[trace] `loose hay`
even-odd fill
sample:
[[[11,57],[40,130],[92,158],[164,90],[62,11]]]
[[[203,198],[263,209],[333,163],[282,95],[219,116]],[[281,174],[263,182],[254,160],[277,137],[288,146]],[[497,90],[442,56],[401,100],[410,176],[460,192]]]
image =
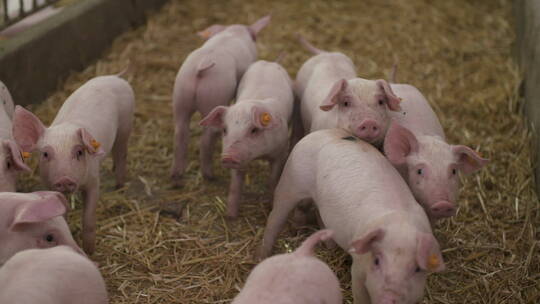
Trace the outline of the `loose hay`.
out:
[[[283,63],[292,76],[310,55],[298,45],[293,34],[299,30],[319,48],[341,51],[352,57],[361,76],[367,78],[386,78],[394,62],[399,62],[398,81],[414,84],[426,95],[439,115],[450,142],[467,144],[478,149],[492,161],[484,170],[465,180],[457,216],[438,225],[436,231],[447,266],[446,272],[429,277],[424,303],[539,303],[539,267],[537,231],[540,221],[537,198],[533,190],[530,138],[519,110],[518,86],[520,79],[509,50],[514,40],[510,1],[432,1],[426,0],[392,1],[369,0],[359,1],[248,1],[172,0],[159,12],[153,15],[146,26],[122,35],[102,58],[82,72],[72,74],[48,101],[32,109],[49,124],[65,98],[84,82],[94,76],[120,72],[131,60],[136,70],[129,78],[137,97],[135,129],[130,140],[129,159],[129,181],[125,188],[115,191],[110,159],[106,161],[102,173],[102,193],[98,211],[97,253],[93,256],[106,279],[112,303],[228,303],[237,293],[254,264],[252,254],[260,243],[268,209],[269,194],[266,189],[267,166],[259,162],[249,174],[239,221],[230,223],[223,219],[230,173],[215,163],[218,180],[211,183],[203,181],[198,170],[199,115],[192,120],[193,137],[190,147],[190,163],[182,190],[171,189],[168,174],[171,163],[173,126],[170,100],[175,74],[188,53],[203,43],[194,33],[213,23],[248,23],[272,11],[272,24],[262,32],[258,44],[261,58],[273,60],[282,51],[288,52]],[[331,265],[340,278],[347,303],[351,303],[349,261],[343,251],[319,249],[319,256]],[[288,228],[279,241],[275,253],[293,250],[315,227],[308,227],[298,232]],[[77,209],[68,216],[76,238],[80,239],[80,203],[75,203]],[[22,189],[28,191],[39,189],[38,174],[34,173],[30,178],[24,177]],[[159,206],[166,206],[167,212],[159,213]]]

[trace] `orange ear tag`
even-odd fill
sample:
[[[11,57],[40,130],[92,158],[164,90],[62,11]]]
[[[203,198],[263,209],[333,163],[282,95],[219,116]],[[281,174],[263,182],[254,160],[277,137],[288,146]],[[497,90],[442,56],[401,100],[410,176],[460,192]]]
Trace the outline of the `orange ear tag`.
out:
[[[22,157],[25,159],[27,159],[31,157],[31,153],[29,152],[22,152]]]
[[[439,267],[440,263],[440,262],[437,255],[436,254],[432,254],[428,259],[427,267],[430,271],[434,270]]]
[[[96,150],[102,145],[97,141],[94,139],[93,139],[90,144],[91,144],[92,147]]]
[[[271,115],[268,113],[262,113],[260,117],[260,121],[261,125],[266,127],[267,126],[269,125],[272,119]]]
[[[205,31],[200,32],[200,34],[204,39],[208,39],[211,35],[211,32],[209,30],[205,30]]]

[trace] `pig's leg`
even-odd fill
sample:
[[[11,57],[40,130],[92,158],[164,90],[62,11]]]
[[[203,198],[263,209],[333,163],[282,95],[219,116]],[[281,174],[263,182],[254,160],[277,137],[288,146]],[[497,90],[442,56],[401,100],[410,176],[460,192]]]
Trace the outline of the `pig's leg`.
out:
[[[228,195],[227,216],[230,219],[236,219],[238,216],[239,210],[238,212],[240,202],[243,185],[244,183],[245,171],[233,169],[231,171],[231,181]]]
[[[93,253],[95,249],[96,227],[96,212],[97,202],[99,198],[99,179],[96,179],[95,181],[86,187],[83,192],[84,198],[84,205],[82,226],[83,230],[82,232],[83,246],[84,251],[89,255]]]
[[[287,160],[287,153],[285,150],[279,157],[270,161],[271,172],[270,174],[269,189],[271,193],[273,193],[278,183],[285,164]]]
[[[361,263],[358,259],[353,257],[353,263],[351,267],[351,282],[353,297],[353,304],[362,304],[371,303],[369,295],[365,286],[365,273],[361,269]]]
[[[273,208],[268,218],[262,242],[258,255],[258,259],[262,260],[271,254],[272,248],[278,235],[283,228],[289,214],[300,201],[308,196],[306,191],[302,191],[301,184],[298,180],[299,177],[294,175],[291,169],[286,167],[274,194],[273,204]]]
[[[318,224],[320,229],[325,229],[325,225],[320,215],[320,214],[319,210],[314,210],[315,214],[316,212],[317,222]],[[328,249],[332,249],[336,248],[337,245],[333,239],[329,238],[329,239],[324,240],[325,245]],[[313,201],[310,202],[313,203]]]
[[[207,180],[213,180],[214,176],[212,170],[212,155],[214,150],[215,144],[220,134],[219,131],[213,128],[205,128],[201,137],[200,142],[200,166],[203,177]]]
[[[127,159],[128,145],[129,136],[131,132],[131,121],[125,126],[119,128],[115,142],[112,149],[114,168],[116,179],[116,189],[123,187],[125,182],[127,169],[126,168]]]
[[[305,135],[305,132],[301,116],[300,105],[300,101],[299,99],[295,99],[294,108],[293,107],[292,126],[292,131],[290,143],[290,151],[294,147],[299,140]]]
[[[174,186],[180,186],[182,176],[186,169],[188,162],[187,156],[189,140],[189,135],[190,131],[189,126],[190,121],[193,111],[175,111],[174,120],[175,120],[174,143],[174,156],[173,165],[171,171],[171,175],[173,182]]]

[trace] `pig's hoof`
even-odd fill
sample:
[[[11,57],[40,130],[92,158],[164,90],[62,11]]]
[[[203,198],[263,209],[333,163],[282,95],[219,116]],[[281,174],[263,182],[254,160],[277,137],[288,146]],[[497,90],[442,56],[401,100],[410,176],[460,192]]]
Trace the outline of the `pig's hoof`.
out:
[[[171,180],[172,184],[174,188],[181,188],[183,185],[182,175],[172,175]]]
[[[126,185],[123,183],[119,183],[121,184],[116,184],[115,189],[117,190],[121,189]]]

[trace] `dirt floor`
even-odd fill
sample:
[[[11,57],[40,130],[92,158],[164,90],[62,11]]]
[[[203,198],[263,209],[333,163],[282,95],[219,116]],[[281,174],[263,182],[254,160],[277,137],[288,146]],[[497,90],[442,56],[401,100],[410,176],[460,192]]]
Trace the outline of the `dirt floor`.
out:
[[[424,303],[540,303],[540,289],[538,232],[540,214],[534,189],[530,157],[530,139],[521,116],[518,85],[521,79],[510,54],[514,37],[510,0],[465,0],[445,1],[423,0],[395,1],[366,0],[328,1],[251,1],[171,0],[163,9],[151,16],[147,25],[119,37],[101,59],[82,72],[72,74],[46,102],[32,109],[47,123],[51,122],[61,103],[79,86],[92,77],[119,72],[131,61],[135,68],[129,79],[136,92],[137,102],[134,132],[130,140],[129,161],[129,184],[115,192],[110,158],[103,164],[102,192],[98,214],[97,251],[92,258],[98,262],[108,285],[111,303],[227,303],[237,294],[254,264],[252,254],[260,243],[269,207],[269,194],[266,188],[269,167],[263,162],[254,164],[249,172],[240,218],[233,222],[225,221],[224,214],[229,178],[228,170],[221,168],[216,156],[214,161],[218,181],[204,182],[199,172],[198,156],[199,116],[193,117],[190,161],[184,189],[172,189],[169,177],[172,155],[172,134],[171,94],[175,76],[185,57],[204,42],[194,34],[212,23],[249,23],[268,13],[273,13],[271,25],[262,32],[257,43],[261,59],[274,60],[283,50],[288,54],[283,63],[292,77],[310,54],[299,46],[294,34],[299,31],[319,48],[340,51],[350,56],[357,65],[360,76],[364,78],[386,78],[393,64],[399,63],[398,81],[415,85],[426,95],[439,115],[450,142],[465,144],[479,150],[492,162],[479,173],[464,179],[457,217],[438,223],[435,231],[442,248],[447,267],[445,272],[429,276]],[[341,281],[346,303],[352,303],[350,288],[350,260],[343,251],[319,248],[319,256],[335,270]],[[288,227],[275,248],[276,253],[293,249],[317,227],[311,226],[298,231]],[[69,220],[76,238],[80,239],[80,203],[75,198]],[[40,188],[37,171],[22,178],[22,191],[32,191]]]

